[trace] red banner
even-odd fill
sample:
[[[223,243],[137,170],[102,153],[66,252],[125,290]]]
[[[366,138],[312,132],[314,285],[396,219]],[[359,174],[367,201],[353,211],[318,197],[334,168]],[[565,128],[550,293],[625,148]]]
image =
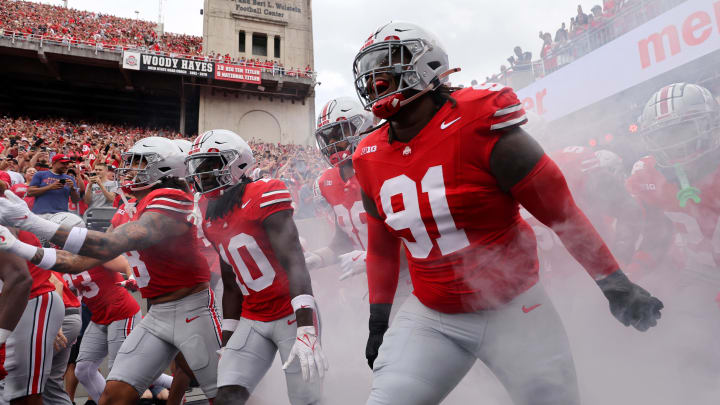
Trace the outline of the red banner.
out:
[[[259,84],[261,83],[261,68],[242,66],[220,63],[215,63],[215,79],[218,80]]]

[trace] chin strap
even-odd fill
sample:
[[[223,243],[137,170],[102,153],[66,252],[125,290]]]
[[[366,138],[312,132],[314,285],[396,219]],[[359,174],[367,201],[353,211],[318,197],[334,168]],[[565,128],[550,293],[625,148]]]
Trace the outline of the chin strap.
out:
[[[680,207],[684,208],[687,204],[687,200],[691,200],[697,204],[701,203],[700,193],[699,189],[690,185],[688,178],[686,174],[680,165],[676,164],[674,167],[676,175],[680,182],[680,190],[677,192],[676,197],[679,203]]]
[[[406,99],[401,92],[389,96],[375,102],[372,107],[372,113],[377,117],[381,119],[386,119],[397,113],[401,108],[417,99],[427,93],[441,86],[440,80],[452,74],[461,70],[461,68],[453,68],[437,76],[422,90],[411,97]]]

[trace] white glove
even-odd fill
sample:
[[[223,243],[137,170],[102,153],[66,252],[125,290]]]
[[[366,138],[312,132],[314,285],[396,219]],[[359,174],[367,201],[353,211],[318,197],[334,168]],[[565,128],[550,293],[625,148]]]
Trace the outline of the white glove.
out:
[[[16,237],[13,234],[9,229],[3,226],[0,226],[0,251],[12,251],[13,247],[17,241]]]
[[[297,337],[289,355],[288,359],[282,367],[284,371],[290,364],[297,357],[301,367],[303,379],[309,381],[318,378],[322,379],[326,370],[328,369],[328,363],[326,358],[322,351],[321,345],[314,326],[303,326],[297,328]]]
[[[18,240],[12,232],[7,228],[0,225],[0,251],[6,251],[16,255],[26,260],[30,260],[37,252],[37,248]]]
[[[308,251],[304,253],[305,259],[305,263],[308,270],[314,270],[320,268],[323,264],[323,260],[321,256],[313,252]]]
[[[338,280],[344,280],[355,275],[360,274],[366,271],[366,251],[356,250],[339,256],[340,264],[340,268],[342,273]]]
[[[60,225],[39,217],[30,211],[25,201],[9,190],[5,190],[5,198],[0,198],[0,224],[5,226],[14,227],[33,233],[41,239],[50,240],[57,231]]]

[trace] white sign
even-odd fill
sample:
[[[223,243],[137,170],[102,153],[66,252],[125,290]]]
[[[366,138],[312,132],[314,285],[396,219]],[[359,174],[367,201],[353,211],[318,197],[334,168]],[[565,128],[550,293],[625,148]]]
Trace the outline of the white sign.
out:
[[[700,0],[689,0],[581,58],[522,89],[517,92],[526,110],[532,110],[548,121],[553,121],[650,79],[720,49],[720,1]]]
[[[136,70],[140,70],[140,52],[125,51],[123,54],[123,68],[126,69]]]

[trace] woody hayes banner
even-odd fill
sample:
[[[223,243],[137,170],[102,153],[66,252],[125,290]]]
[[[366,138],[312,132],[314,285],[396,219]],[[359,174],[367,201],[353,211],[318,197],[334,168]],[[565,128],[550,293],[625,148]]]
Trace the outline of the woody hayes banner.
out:
[[[148,54],[137,52],[129,52],[125,51],[123,55],[123,68],[134,70],[159,72],[183,75],[205,78],[212,77],[214,70],[214,62],[200,61],[182,58]]]

